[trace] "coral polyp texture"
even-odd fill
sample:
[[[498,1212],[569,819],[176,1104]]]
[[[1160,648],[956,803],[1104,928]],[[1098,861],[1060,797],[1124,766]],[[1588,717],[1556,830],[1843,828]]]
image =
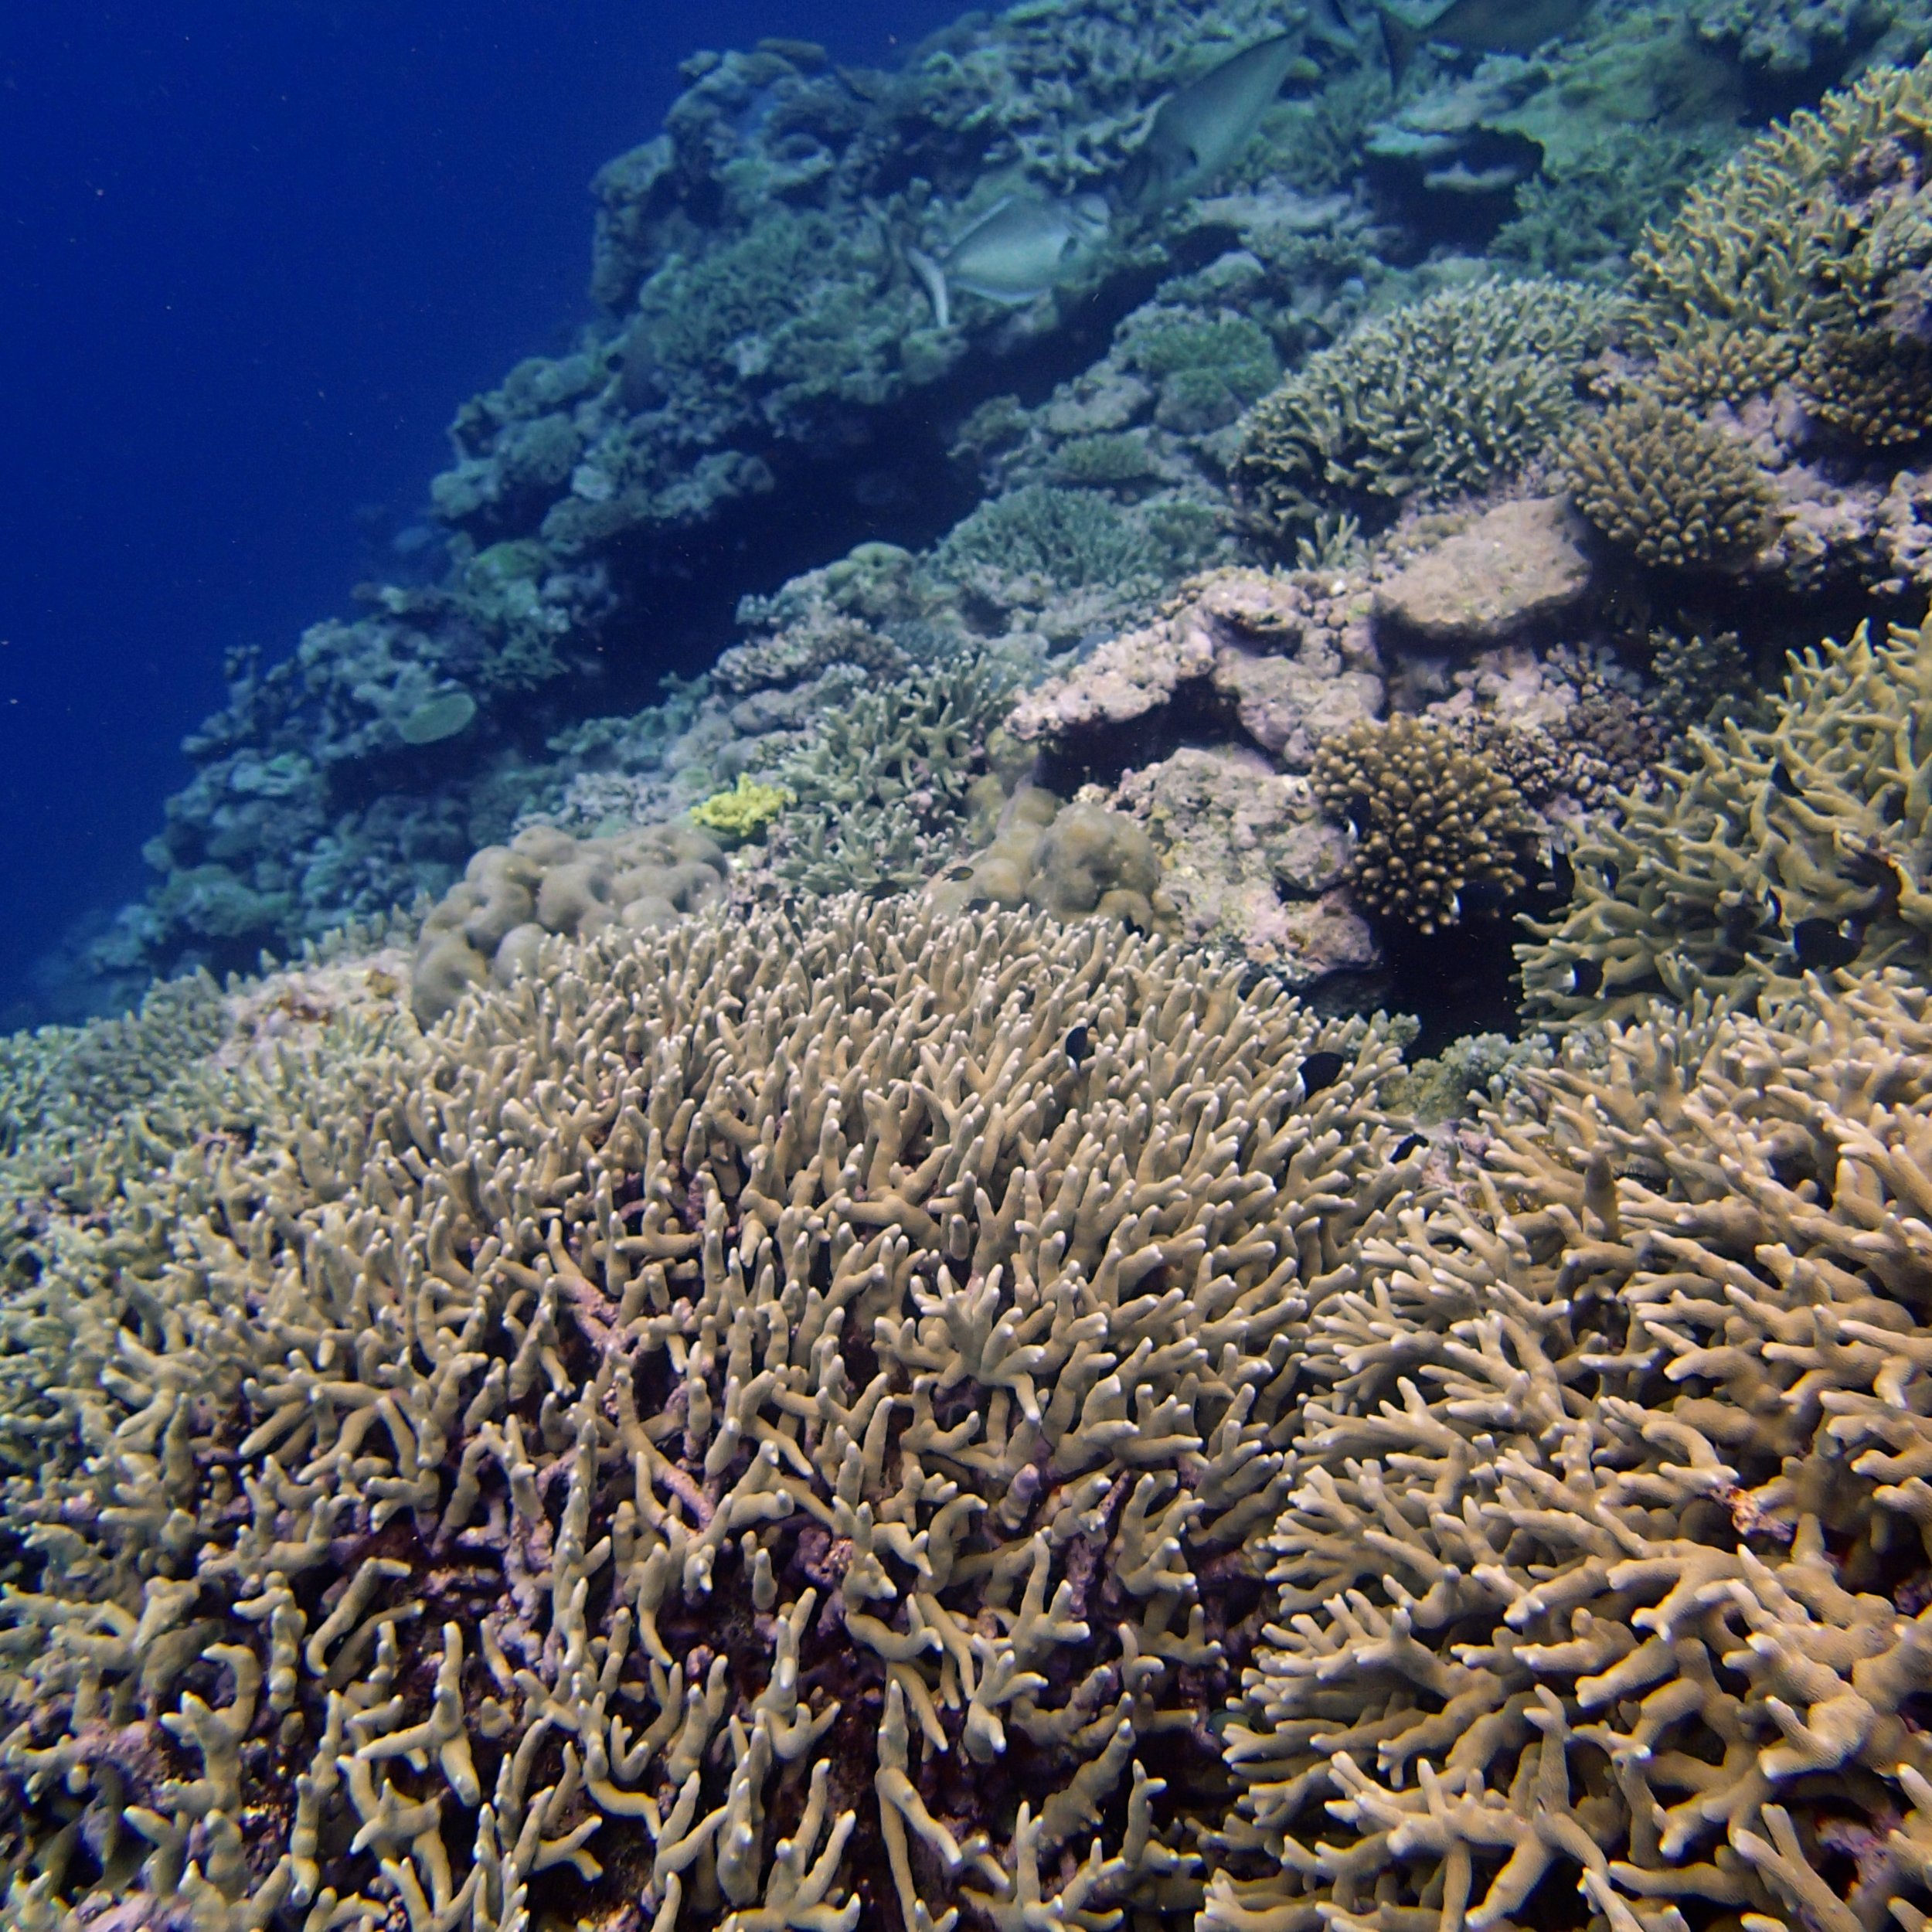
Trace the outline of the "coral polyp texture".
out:
[[[473,995],[440,1029],[263,1074],[223,1134],[185,1143],[52,1257],[6,1335],[34,1373],[33,1431],[9,1439],[0,1811],[15,1922],[491,1927],[624,1920],[655,1927],[1033,1927],[1189,1923],[1226,1794],[1213,1721],[1259,1634],[1263,1539],[1280,1511],[1311,1311],[1356,1287],[1359,1237],[1414,1177],[1374,1098],[1399,1056],[1379,1023],[1321,1022],[1271,985],[1163,944],[1001,916],[968,925],[846,900],[808,923],[702,915],[660,935],[608,931],[530,978]]]
[[[1773,493],[1767,479],[1742,439],[1646,392],[1592,420],[1573,439],[1566,454],[1573,498],[1586,519],[1612,543],[1653,567],[1684,570],[1742,564],[1767,540],[1774,528]]]
[[[1221,1932],[1743,1926],[1758,1932],[1922,1932],[1932,1905],[1932,1753],[1921,1726],[1932,1667],[1924,1324],[1932,1296],[1925,1219],[1932,1162],[1932,1016],[1923,989],[1872,981],[1844,998],[1790,1004],[1764,1020],[1702,1013],[1631,1027],[1529,1079],[1530,1100],[1493,1133],[1476,1185],[1372,1249],[1364,1284],[1315,1311],[1309,1349],[1334,1377],[1308,1404],[1286,1469],[1292,1493],[1270,1539],[1271,1619],[1224,1742],[1243,1791],[1201,1926]]]
[[[1932,976],[1932,899],[1926,872],[1932,801],[1932,627],[1893,629],[1882,644],[1862,627],[1852,638],[1793,658],[1776,720],[1763,729],[1726,719],[1719,730],[1691,731],[1683,753],[1660,767],[1654,793],[1624,799],[1619,815],[1593,819],[1572,842],[1574,892],[1570,907],[1520,951],[1526,1001],[1546,1022],[1638,1016],[1652,998],[1682,1002],[1702,992],[1741,1002],[1796,991],[1808,967],[1842,968],[1866,975],[1893,966],[1923,981]]]
[[[1366,910],[1427,934],[1458,922],[1463,915],[1462,895],[1479,886],[1497,900],[1520,890],[1536,827],[1517,790],[1481,752],[1465,748],[1451,726],[1401,714],[1386,721],[1361,721],[1327,740],[1317,754],[1311,777],[1315,795],[1331,817],[1353,826],[1356,842],[1345,875],[1355,901]]]
[[[1578,408],[1582,365],[1608,342],[1620,308],[1614,298],[1575,284],[1538,280],[1447,290],[1362,325],[1339,344],[1315,353],[1247,415],[1233,475],[1238,498],[1259,533],[1280,543],[1313,531],[1325,513],[1348,511],[1378,523],[1391,521],[1405,497],[1451,498],[1524,468],[1569,425]]]

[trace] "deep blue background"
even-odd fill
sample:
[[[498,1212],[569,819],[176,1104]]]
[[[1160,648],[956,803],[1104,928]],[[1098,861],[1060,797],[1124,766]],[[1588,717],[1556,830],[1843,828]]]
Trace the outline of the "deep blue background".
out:
[[[26,970],[79,915],[139,894],[151,879],[138,853],[188,769],[178,743],[222,698],[222,655],[244,642],[277,657],[372,569],[355,512],[379,504],[407,523],[445,454],[443,431],[458,403],[526,353],[560,347],[588,313],[591,175],[604,159],[655,134],[686,54],[781,34],[820,40],[839,59],[879,62],[955,15],[960,0],[714,0],[700,7],[604,0],[0,0],[0,1021],[19,1023]]]

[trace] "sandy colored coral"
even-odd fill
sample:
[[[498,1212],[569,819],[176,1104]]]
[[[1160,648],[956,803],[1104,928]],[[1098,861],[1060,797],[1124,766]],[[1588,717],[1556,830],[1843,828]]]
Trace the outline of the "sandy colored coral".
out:
[[[1684,570],[1738,565],[1753,556],[1772,533],[1773,494],[1767,478],[1741,439],[1647,393],[1641,393],[1587,423],[1570,444],[1566,457],[1573,498],[1586,518],[1611,542],[1652,567]]]
[[[413,972],[414,1009],[425,1024],[451,1010],[465,989],[494,977],[501,984],[532,970],[544,940],[553,936],[586,937],[614,921],[634,929],[660,925],[712,900],[722,886],[726,861],[720,848],[706,832],[690,827],[648,827],[606,838],[580,838],[549,826],[534,826],[517,834],[508,845],[488,846],[471,858],[463,877],[425,920]]]
[[[1514,787],[1484,757],[1464,748],[1452,727],[1434,720],[1406,716],[1356,724],[1328,740],[1318,755],[1311,777],[1316,797],[1332,818],[1353,826],[1356,842],[1346,875],[1352,896],[1365,910],[1426,933],[1455,923],[1464,915],[1463,894],[1479,889],[1497,902],[1520,889],[1534,825]]]
[[[1654,996],[1682,1001],[1702,990],[1741,1001],[1796,990],[1806,965],[1840,964],[1862,973],[1893,965],[1924,979],[1932,966],[1932,899],[1926,872],[1932,838],[1932,628],[1893,628],[1882,643],[1863,629],[1792,660],[1776,720],[1762,729],[1732,721],[1689,733],[1682,755],[1660,768],[1655,794],[1624,800],[1620,818],[1594,820],[1572,845],[1576,888],[1570,908],[1521,951],[1526,1000],[1546,1021],[1631,1016]]]
[[[1119,921],[1142,933],[1173,930],[1173,906],[1162,888],[1161,862],[1145,829],[1129,817],[1087,801],[1066,804],[1043,787],[1022,787],[1000,811],[990,843],[933,880],[923,896],[927,904],[949,914],[979,906],[1029,907],[1065,922],[1094,917]]]
[[[1298,1399],[1306,1310],[1355,1284],[1358,1234],[1410,1177],[1373,1102],[1397,1055],[1379,1025],[1321,1022],[1271,986],[1163,945],[998,916],[963,925],[849,900],[812,923],[710,916],[551,952],[546,978],[485,990],[428,1039],[253,1074],[246,1135],[182,1150],[141,1182],[93,1249],[57,1272],[63,1328],[11,1331],[81,1462],[12,1485],[17,1585],[0,1607],[0,1831],[27,1852],[8,1910],[23,1925],[114,1905],[127,1922],[498,1927],[634,1913],[657,1929],[951,1926],[955,1906],[995,1926],[1187,1923],[1202,1896],[1201,1836],[1225,1802],[1209,1717],[1245,1660],[1261,1580],[1252,1549],[1284,1501],[1277,1444]]]
[[[1932,1426],[1927,1423],[1925,1319],[1932,1303],[1932,1016],[1923,989],[1869,983],[1845,997],[1786,1005],[1767,1020],[1688,1015],[1620,1031],[1526,1078],[1529,1098],[1492,1132],[1466,1199],[1411,1216],[1372,1251],[1371,1278],[1313,1310],[1309,1370],[1321,1386],[1289,1455],[1292,1495],[1273,1534],[1271,1621],[1225,1740],[1243,1791],[1201,1924],[1206,1932],[1495,1932],[1532,1925],[1559,1932],[1743,1924],[1759,1932],[1920,1932],[1932,1895],[1932,1758],[1920,1717],[1932,1679]]]

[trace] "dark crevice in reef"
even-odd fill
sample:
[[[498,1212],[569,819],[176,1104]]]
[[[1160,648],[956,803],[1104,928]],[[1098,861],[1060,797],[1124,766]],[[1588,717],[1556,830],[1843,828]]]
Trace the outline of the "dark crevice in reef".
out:
[[[1067,797],[1090,783],[1111,788],[1130,770],[1158,764],[1184,748],[1213,747],[1226,743],[1236,717],[1234,704],[1203,677],[1178,685],[1170,700],[1137,719],[1095,724],[1067,737],[1060,746],[1042,750],[1032,774],[1035,782]]]

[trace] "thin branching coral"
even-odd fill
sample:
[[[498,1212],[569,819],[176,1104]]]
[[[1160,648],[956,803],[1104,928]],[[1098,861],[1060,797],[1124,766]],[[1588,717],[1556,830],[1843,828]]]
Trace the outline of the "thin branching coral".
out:
[[[1398,1054],[1379,1025],[1321,1022],[1272,987],[1165,946],[1005,917],[964,926],[847,900],[812,924],[699,916],[668,934],[551,942],[541,976],[473,997],[440,1031],[264,1095],[250,1131],[154,1168],[122,1222],[53,1270],[64,1323],[8,1331],[80,1461],[14,1484],[6,1522],[24,1566],[1,1612],[0,1836],[13,1861],[15,1922],[56,1927],[116,1902],[125,1923],[496,1928],[632,1917],[655,1928],[949,1927],[1187,1924],[1202,1896],[1202,1836],[1226,1805],[1211,1718],[1253,1643],[1261,1581],[1253,1548],[1285,1501],[1279,1447],[1299,1403],[1309,1309],[1354,1286],[1359,1234],[1413,1179],[1374,1101]]]
[[[1497,903],[1520,889],[1534,825],[1515,788],[1484,754],[1465,747],[1454,730],[1437,721],[1400,715],[1386,721],[1360,721],[1323,743],[1311,774],[1315,794],[1330,815],[1354,827],[1357,842],[1345,875],[1352,895],[1365,910],[1429,934],[1462,917],[1464,894],[1479,888]]]
[[[804,742],[777,763],[771,775],[793,802],[769,835],[775,870],[787,883],[821,895],[853,890],[878,893],[918,889],[951,859],[966,829],[973,785],[988,777],[987,743],[1011,702],[1012,676],[997,665],[961,659],[922,668],[861,691],[821,711]]]
[[[1932,427],[1917,318],[1917,294],[1932,260],[1932,224],[1923,214],[1925,171],[1932,152],[1932,60],[1910,69],[1878,67],[1821,104],[1767,131],[1689,196],[1672,223],[1649,235],[1634,258],[1632,335],[1657,354],[1659,392],[1672,402],[1739,401],[1794,379],[1838,433],[1882,444],[1912,440]],[[1902,356],[1913,366],[1905,377],[1881,378],[1886,364]]]
[[[1645,391],[1593,418],[1572,440],[1566,457],[1572,497],[1586,518],[1611,542],[1652,567],[1684,570],[1743,563],[1767,541],[1772,528],[1772,492],[1764,474],[1740,440]]]
[[[1267,539],[1286,545],[1338,511],[1386,523],[1408,496],[1444,497],[1479,488],[1539,456],[1575,416],[1583,363],[1607,341],[1619,308],[1614,298],[1574,284],[1532,280],[1444,291],[1363,325],[1335,346],[1317,352],[1248,414],[1233,477],[1249,519]]]
[[[1654,794],[1624,800],[1619,816],[1590,821],[1572,845],[1576,887],[1569,909],[1519,951],[1529,1009],[1549,1022],[1632,1015],[1655,997],[1682,1001],[1702,990],[1743,1002],[1796,991],[1806,969],[1840,968],[1864,973],[1893,965],[1925,980],[1932,968],[1932,628],[1894,628],[1879,644],[1862,627],[1846,644],[1828,643],[1792,661],[1777,719],[1762,729],[1727,719],[1719,729],[1692,730],[1681,758],[1662,767]]]
[[[1924,989],[1869,982],[1845,998],[1791,1004],[1764,1020],[1704,1012],[1630,1028],[1527,1078],[1530,1103],[1499,1121],[1470,1198],[1413,1216],[1372,1253],[1372,1279],[1316,1310],[1311,1355],[1337,1370],[1289,1453],[1293,1494],[1272,1538],[1274,1614],[1225,1743],[1244,1791],[1201,1923],[1206,1932],[1631,1932],[1702,1924],[1835,1932],[1923,1931],[1932,1904],[1932,1758],[1921,1716],[1932,1682],[1932,1445],[1925,1325],[1932,1311],[1932,1014]]]

